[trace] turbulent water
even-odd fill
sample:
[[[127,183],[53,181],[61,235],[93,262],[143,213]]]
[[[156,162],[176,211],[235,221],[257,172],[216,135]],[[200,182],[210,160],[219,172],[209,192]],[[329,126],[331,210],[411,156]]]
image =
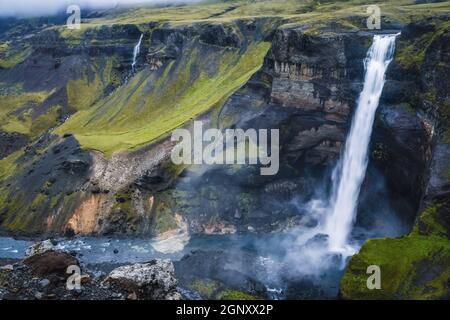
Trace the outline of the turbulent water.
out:
[[[143,38],[143,34],[141,34],[141,35],[138,42],[134,48],[133,53],[133,59],[132,66],[132,70],[134,70],[137,61],[137,57],[140,52],[141,43]]]
[[[384,86],[386,70],[393,57],[396,35],[375,35],[364,63],[366,71],[363,89],[360,95],[357,108],[353,119],[350,132],[347,138],[343,155],[333,174],[333,190],[330,201],[331,207],[325,223],[325,233],[329,235],[328,242],[330,251],[352,253],[353,249],[348,244],[348,240],[355,218],[360,188],[365,176],[368,159],[368,148],[376,111],[379,104],[379,100]]]

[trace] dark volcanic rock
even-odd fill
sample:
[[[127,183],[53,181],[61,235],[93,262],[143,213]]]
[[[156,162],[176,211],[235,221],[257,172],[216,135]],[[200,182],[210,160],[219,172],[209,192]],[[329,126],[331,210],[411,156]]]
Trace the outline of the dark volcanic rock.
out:
[[[25,146],[28,141],[27,137],[23,135],[18,133],[14,133],[0,132],[0,159],[1,159],[7,156],[15,151],[20,149],[24,146]]]
[[[203,280],[207,279],[219,282],[223,288],[238,290],[260,297],[265,297],[267,293],[264,285],[255,278],[256,271],[255,266],[256,257],[250,253],[244,252],[205,251],[201,250],[196,250],[184,256],[181,260],[174,263],[176,274],[181,286],[188,288],[191,284],[197,280]]]
[[[135,294],[140,299],[163,300],[179,300],[181,297],[176,289],[177,285],[177,280],[174,275],[174,268],[172,263],[168,260],[153,260],[144,264],[137,264],[119,267],[111,271],[107,278],[104,280],[107,282],[116,284],[126,290],[131,294]]]
[[[31,269],[32,273],[38,276],[43,276],[53,274],[63,277],[68,277],[67,270],[69,266],[75,265],[79,265],[78,260],[70,254],[65,252],[55,251],[46,251],[46,252],[34,255],[25,259],[24,264],[28,265]]]

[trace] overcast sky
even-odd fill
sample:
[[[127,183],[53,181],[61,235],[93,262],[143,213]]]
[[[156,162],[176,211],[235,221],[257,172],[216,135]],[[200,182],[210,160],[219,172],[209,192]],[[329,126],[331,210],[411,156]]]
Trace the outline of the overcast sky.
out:
[[[61,10],[65,10],[69,5],[74,4],[79,5],[81,9],[86,8],[111,8],[117,5],[137,4],[142,3],[150,4],[163,3],[171,3],[192,2],[197,0],[0,0],[0,16],[40,16],[53,14]]]

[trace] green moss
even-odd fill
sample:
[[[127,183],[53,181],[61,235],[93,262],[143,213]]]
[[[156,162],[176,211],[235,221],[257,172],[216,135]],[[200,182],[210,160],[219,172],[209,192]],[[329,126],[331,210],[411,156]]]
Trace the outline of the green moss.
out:
[[[40,135],[45,131],[56,124],[59,118],[61,109],[60,106],[54,106],[50,108],[44,113],[33,119],[33,112],[35,107],[43,103],[53,92],[31,92],[29,93],[15,94],[2,96],[0,104],[0,126],[3,131],[10,132],[15,132],[23,134],[31,138],[34,138]]]
[[[0,121],[3,122],[6,117],[12,112],[20,108],[26,107],[30,105],[34,105],[42,103],[45,99],[49,97],[52,92],[41,91],[43,92],[35,92],[4,95],[1,96]]]
[[[425,33],[418,37],[414,38],[414,40],[405,40],[400,37],[400,38],[396,45],[395,60],[400,65],[405,69],[414,72],[419,72],[424,59],[428,49],[432,42],[443,34],[447,30],[450,25],[448,22],[443,22],[437,21],[435,24],[435,30]]]
[[[39,136],[47,130],[55,125],[60,117],[61,111],[61,106],[53,106],[45,113],[41,115],[35,119],[32,119],[32,111],[31,109],[18,117],[13,117],[9,118],[8,122],[2,126],[2,129],[7,132],[15,132],[23,134],[33,139]]]
[[[117,90],[114,95],[99,102],[92,109],[80,111],[55,132],[61,134],[68,132],[74,133],[77,139],[84,148],[103,151],[108,158],[113,152],[136,149],[166,135],[172,130],[210,109],[221,105],[228,97],[248,80],[252,74],[258,70],[262,64],[265,55],[269,48],[269,43],[263,42],[251,45],[244,53],[236,50],[217,48],[211,48],[206,52],[213,60],[220,61],[215,72],[210,75],[203,71],[205,57],[197,52],[198,48],[196,44],[183,51],[183,57],[178,60],[167,65],[162,72],[152,72],[147,69],[143,71],[126,84]]]
[[[190,284],[189,288],[198,292],[203,299],[213,299],[216,292],[218,288],[219,287],[217,282],[209,280],[195,280]]]
[[[66,86],[68,101],[68,105],[78,110],[83,110],[88,108],[103,97],[103,93],[105,88],[112,83],[116,83],[117,79],[114,78],[114,74],[113,67],[115,63],[112,57],[105,60],[107,61],[92,61],[90,66],[86,69],[82,79],[69,80]],[[90,79],[88,75],[90,73],[94,74],[93,79]]]
[[[444,212],[445,210],[445,203],[436,203],[431,205],[423,211],[418,220],[414,228],[413,232],[422,234],[427,235],[427,234],[446,237],[448,231],[439,221],[439,215],[442,209]],[[445,215],[445,212],[443,214]]]
[[[8,199],[7,210],[7,215],[5,220],[2,224],[6,230],[10,230],[14,232],[25,233],[32,233],[38,229],[39,224],[33,223],[34,216],[31,210],[31,205],[23,195],[19,193],[13,195]],[[37,205],[41,204],[42,199],[38,196],[35,203]]]
[[[23,149],[21,149],[0,160],[0,181],[4,181],[16,172],[17,165],[17,161],[23,154]]]
[[[364,244],[359,253],[352,257],[341,281],[341,293],[344,299],[437,299],[445,296],[448,292],[447,282],[450,276],[450,241],[446,236],[444,227],[437,222],[436,215],[441,207],[434,205],[424,211],[420,216],[418,224],[409,235],[399,238],[370,239]],[[366,271],[369,265],[376,265],[380,267],[381,273],[381,289],[368,290],[366,283],[369,276]]]
[[[47,197],[47,196],[41,193],[38,193],[36,197],[33,200],[31,204],[31,207],[34,211],[36,209],[42,204],[46,201]]]
[[[247,293],[245,292],[234,290],[224,290],[226,291],[222,291],[218,296],[219,299],[222,300],[256,300],[259,298],[255,296]]]
[[[8,51],[9,47],[9,43],[7,42],[0,42],[0,55],[3,54]]]
[[[7,53],[5,57],[4,58],[0,58],[0,68],[8,69],[13,67],[19,64],[25,60],[31,53],[32,51],[31,47],[26,48],[18,50],[19,51],[14,51],[9,54]],[[5,48],[3,44],[3,50],[7,52],[8,47]]]
[[[162,169],[165,171],[163,172],[168,172],[171,176],[176,177],[178,177],[184,170],[187,166],[188,165],[183,164],[177,165],[172,162],[174,161],[169,160],[163,164]]]
[[[178,225],[173,215],[173,213],[169,206],[164,202],[159,202],[156,207],[154,211],[153,224],[153,229],[154,235],[159,235],[167,231],[172,230],[178,227]]]
[[[61,197],[58,195],[59,196],[55,196],[51,198],[50,203],[50,207],[51,209],[55,209],[58,204]]]
[[[121,192],[115,194],[115,203],[113,207],[113,211],[123,211],[127,213],[127,214],[131,214],[134,210],[133,209],[131,196],[127,193]]]

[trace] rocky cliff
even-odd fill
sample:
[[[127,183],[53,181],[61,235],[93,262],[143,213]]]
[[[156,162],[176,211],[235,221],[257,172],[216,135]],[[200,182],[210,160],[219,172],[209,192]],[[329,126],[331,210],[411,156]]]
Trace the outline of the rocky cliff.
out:
[[[449,70],[449,61],[450,51],[448,46],[449,32],[448,26],[439,28],[432,21],[407,26],[404,34],[404,38],[397,56],[398,63],[395,70],[404,77],[408,77],[413,80],[407,90],[409,94],[406,100],[423,120],[423,126],[429,134],[428,144],[414,150],[422,150],[422,157],[426,158],[425,177],[420,184],[416,183],[410,186],[422,186],[422,193],[417,192],[417,197],[421,196],[420,209],[411,233],[403,237],[394,239],[389,238],[368,240],[361,249],[360,253],[352,257],[341,284],[341,293],[344,298],[353,299],[357,298],[368,299],[449,299],[448,280],[450,275],[449,210],[449,182],[448,167],[450,151],[448,143],[448,129],[449,85],[445,75]],[[383,279],[381,290],[367,290],[365,270],[369,264],[380,265]],[[425,39],[427,45],[418,58],[411,55],[410,48],[417,48]],[[413,78],[410,74],[417,74]],[[414,135],[410,137],[418,138]]]
[[[348,14],[347,4],[339,3],[333,8],[316,4],[296,7],[296,13],[268,15],[264,6],[255,17],[244,13],[246,4],[231,9],[226,5],[188,13],[192,19],[164,11],[159,12],[173,20],[158,18],[144,10],[132,17],[121,14],[90,19],[82,30],[71,32],[63,26],[28,26],[29,34],[25,37],[18,27],[3,30],[0,36],[0,92],[2,96],[0,122],[0,226],[8,234],[120,234],[153,236],[162,239],[178,234],[213,234],[281,231],[297,226],[311,227],[317,224],[300,205],[324,189],[341,151],[363,81],[364,67],[363,62],[374,32],[365,31],[365,15]],[[370,239],[351,261],[342,282],[343,298],[371,297],[410,298],[444,297],[448,295],[449,249],[448,192],[449,182],[448,93],[449,43],[448,14],[437,4],[425,14],[421,5],[412,5],[415,11],[407,17],[388,2],[382,32],[401,32],[394,61],[389,69],[370,147],[370,163],[361,196],[357,227],[385,226],[387,221],[373,213],[381,206],[392,208],[411,234],[400,239]],[[173,143],[168,138],[173,129],[183,127],[192,130],[192,122],[200,118],[207,126],[223,128],[280,128],[280,170],[276,176],[260,176],[258,167],[244,165],[223,167],[175,166],[168,160]],[[366,265],[377,264],[386,269],[386,288],[381,291],[368,291],[365,286]],[[135,69],[131,68],[133,49],[142,33],[143,41]],[[390,261],[401,253],[406,256],[400,263]]]

